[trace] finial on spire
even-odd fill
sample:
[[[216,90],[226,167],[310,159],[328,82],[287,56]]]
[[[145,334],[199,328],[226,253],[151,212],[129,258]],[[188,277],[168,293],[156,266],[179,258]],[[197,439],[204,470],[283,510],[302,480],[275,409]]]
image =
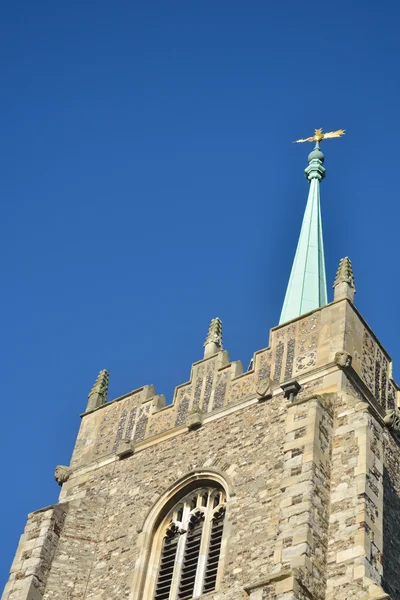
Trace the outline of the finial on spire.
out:
[[[88,396],[88,403],[86,411],[94,410],[96,408],[106,403],[107,399],[108,388],[109,378],[109,372],[106,370],[101,370]]]
[[[340,260],[338,268],[333,286],[334,290],[334,301],[346,298],[352,302],[354,302],[354,295],[356,292],[354,277],[351,260],[347,257],[345,257]]]
[[[323,153],[320,148],[319,142],[316,142],[314,148],[308,156],[308,162],[311,163],[313,159],[314,160],[319,160],[323,164],[325,157]]]
[[[324,160],[325,159],[324,155],[320,149],[318,141],[317,141],[313,150],[308,156],[308,160],[309,164],[305,171],[306,178],[311,182],[312,179],[318,179],[318,181],[322,181],[326,174],[326,170],[323,166]]]
[[[222,340],[222,322],[218,317],[211,320],[208,332],[204,345],[204,358],[207,358],[219,352],[223,349]]]

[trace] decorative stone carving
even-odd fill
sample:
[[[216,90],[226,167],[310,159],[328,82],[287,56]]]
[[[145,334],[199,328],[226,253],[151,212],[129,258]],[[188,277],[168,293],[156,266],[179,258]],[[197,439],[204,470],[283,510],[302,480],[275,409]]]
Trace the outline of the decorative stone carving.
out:
[[[175,426],[183,425],[186,421],[189,405],[190,400],[189,399],[189,394],[187,394],[180,398],[177,410],[176,417]]]
[[[279,341],[276,348],[275,359],[274,379],[276,383],[279,383],[281,379],[282,364],[283,360],[284,348],[284,343],[281,341]]]
[[[384,418],[384,421],[388,428],[392,428],[395,420],[395,411],[393,410],[389,411],[388,411]]]
[[[112,405],[100,415],[100,421],[101,435],[97,436],[96,444],[94,450],[94,454],[97,459],[110,453],[114,453],[114,446],[119,423],[121,407],[117,404]]]
[[[317,364],[318,341],[320,324],[320,314],[316,313],[299,322],[298,329],[298,335],[296,339],[296,356],[293,374],[295,375],[300,372],[308,370]]]
[[[119,441],[116,451],[116,455],[121,459],[125,458],[132,455],[134,452],[134,445],[133,441],[127,438],[126,438]]]
[[[292,380],[290,381],[285,383],[281,385],[281,389],[282,389],[284,393],[284,397],[289,399],[290,403],[294,401],[301,388],[301,385],[296,380]]]
[[[291,331],[287,333],[289,333],[289,337],[287,345],[286,358],[286,363],[284,377],[285,380],[290,380],[292,376],[293,368],[295,353],[295,327],[291,325]]]
[[[223,504],[214,512],[213,519],[214,520],[218,520],[222,518],[225,514],[226,510],[226,508],[225,504]]]
[[[200,508],[197,508],[190,514],[189,519],[189,524],[193,526],[194,525],[201,519],[204,518],[204,508],[202,507],[198,507]]]
[[[126,430],[125,435],[126,438],[131,439],[135,423],[136,417],[137,408],[135,406],[130,412],[127,426]]]
[[[204,365],[200,365],[197,370],[196,374],[194,390],[194,396],[192,404],[193,410],[199,409],[201,396],[203,387],[205,371]]]
[[[213,363],[208,363],[207,368],[205,382],[205,387],[202,408],[203,412],[208,412],[211,395],[213,389],[214,375],[214,367]]]
[[[267,350],[257,356],[256,361],[256,367],[257,377],[258,381],[265,379],[271,376],[271,350]]]
[[[364,382],[373,394],[375,390],[375,368],[376,344],[366,329],[364,331],[363,339],[362,360],[361,364],[362,370],[362,378]]]
[[[194,430],[198,429],[202,426],[203,422],[203,416],[201,412],[200,411],[197,411],[190,413],[188,417],[188,429],[190,430]]]
[[[400,440],[400,409],[394,409],[396,410],[389,411],[384,418],[384,421],[387,426],[392,432],[399,442]]]
[[[395,410],[397,389],[395,384],[393,380],[389,378],[388,385],[387,406],[388,409],[393,410]]]
[[[225,400],[228,374],[226,371],[218,374],[214,393],[213,408],[214,409],[220,408],[224,406]]]
[[[134,436],[134,440],[136,443],[141,441],[145,438],[146,434],[147,427],[149,419],[150,405],[146,406],[142,406],[137,422],[135,431]]]
[[[267,379],[261,380],[258,381],[256,387],[256,392],[259,397],[260,400],[264,400],[268,399],[272,397],[272,393],[273,381],[268,377]]]
[[[117,452],[116,451],[121,440],[124,436],[125,427],[126,425],[127,415],[127,411],[123,410],[120,417],[118,426],[116,436],[113,447],[113,452]]]
[[[55,469],[54,476],[55,479],[60,486],[62,486],[69,478],[72,472],[72,470],[70,467],[62,465],[57,465]]]
[[[240,401],[250,396],[254,396],[255,388],[255,381],[254,372],[252,373],[248,373],[243,377],[239,377],[236,381],[232,382],[230,387],[229,394],[229,402],[232,403]]]
[[[334,361],[337,366],[342,369],[345,369],[350,367],[352,363],[352,356],[348,353],[344,351],[338,351],[340,352],[336,352],[335,356]]]
[[[181,527],[181,523],[178,521],[172,521],[166,530],[165,535],[166,538],[171,538],[178,534],[182,534],[186,531]]]

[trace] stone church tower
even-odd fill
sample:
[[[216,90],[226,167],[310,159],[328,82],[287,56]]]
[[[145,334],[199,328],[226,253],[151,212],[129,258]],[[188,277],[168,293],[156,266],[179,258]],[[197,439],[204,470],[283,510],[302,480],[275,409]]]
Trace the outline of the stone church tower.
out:
[[[350,259],[341,259],[334,284],[334,301],[328,304],[327,298],[320,209],[320,183],[325,174],[324,157],[317,145],[310,155],[306,175],[310,183],[307,206],[279,325],[271,330],[268,348],[258,349],[247,372],[239,362],[232,362],[222,344],[221,320],[213,319],[204,346],[204,357],[192,365],[189,380],[177,387],[171,405],[149,385],[107,402],[108,372],[101,371],[89,396],[70,465],[56,467],[55,477],[62,487],[58,504],[31,512],[19,544],[2,600],[241,600],[400,600],[400,432],[399,389],[393,380],[391,359],[354,305],[355,284]]]

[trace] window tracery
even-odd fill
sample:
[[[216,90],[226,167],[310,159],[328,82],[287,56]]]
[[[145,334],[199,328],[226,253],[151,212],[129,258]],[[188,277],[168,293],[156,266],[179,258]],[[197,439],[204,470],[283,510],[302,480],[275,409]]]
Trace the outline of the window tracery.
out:
[[[221,551],[226,499],[223,490],[213,487],[202,487],[192,491],[177,503],[162,522],[159,529],[162,540],[158,563],[158,568],[153,596],[154,600],[189,600],[207,592],[213,591],[216,587]]]

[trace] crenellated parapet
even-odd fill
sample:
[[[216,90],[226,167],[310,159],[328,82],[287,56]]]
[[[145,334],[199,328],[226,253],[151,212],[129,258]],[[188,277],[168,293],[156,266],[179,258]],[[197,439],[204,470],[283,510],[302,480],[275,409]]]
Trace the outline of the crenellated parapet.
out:
[[[294,379],[302,385],[297,400],[320,388],[322,375],[338,369],[350,369],[358,385],[384,415],[396,407],[397,386],[393,380],[391,359],[353,305],[345,298],[271,330],[269,347],[255,352],[252,370],[244,372],[240,361],[231,362],[227,351],[222,349],[192,365],[189,381],[177,386],[171,403],[167,404],[164,396],[157,394],[153,386],[145,386],[84,413],[80,431],[71,464],[72,469],[118,455],[123,457],[132,453],[133,449],[204,425],[211,419],[221,418],[229,411],[242,409],[248,404],[282,393],[281,385]],[[214,320],[210,329],[218,327],[220,336],[222,327]]]

